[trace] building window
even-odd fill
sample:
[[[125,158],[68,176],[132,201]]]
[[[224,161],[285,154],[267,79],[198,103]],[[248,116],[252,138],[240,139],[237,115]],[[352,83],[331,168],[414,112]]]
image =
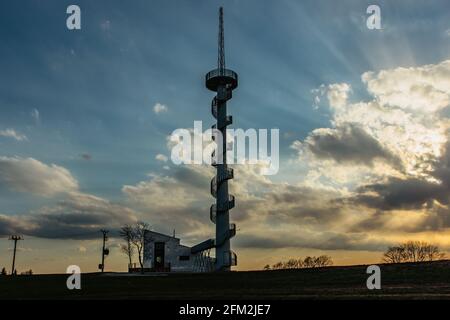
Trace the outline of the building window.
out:
[[[190,256],[186,255],[184,256],[179,256],[179,260],[182,261],[188,261],[190,258]]]

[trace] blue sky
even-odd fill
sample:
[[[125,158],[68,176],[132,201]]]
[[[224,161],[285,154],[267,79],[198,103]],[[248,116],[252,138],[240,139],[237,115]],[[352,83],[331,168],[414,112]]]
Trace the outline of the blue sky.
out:
[[[78,183],[80,192],[123,204],[127,203],[122,188],[146,180],[149,173],[166,174],[162,162],[155,159],[156,154],[169,155],[166,138],[175,129],[193,126],[194,120],[203,120],[205,125],[213,122],[209,106],[212,95],[203,85],[204,74],[215,67],[217,59],[217,12],[220,1],[55,1],[2,1],[0,7],[0,131],[10,129],[27,137],[24,141],[0,136],[0,157],[33,158],[47,165],[55,164],[68,170]],[[333,83],[348,83],[352,88],[351,101],[365,101],[371,98],[360,78],[364,72],[436,64],[449,58],[450,46],[450,3],[446,1],[273,1],[248,0],[244,1],[227,1],[225,5],[225,39],[227,67],[237,71],[240,77],[240,85],[230,104],[235,128],[280,128],[281,174],[270,179],[278,182],[299,183],[305,180],[305,166],[294,167],[290,164],[297,156],[291,145],[296,140],[302,141],[316,128],[330,127],[332,113],[323,102],[315,109],[312,90]],[[53,204],[62,196],[42,197],[33,193],[17,192],[0,181],[0,215],[23,215]],[[82,13],[82,30],[70,32],[66,27],[66,7],[71,4],[80,5]],[[366,9],[371,3],[381,6],[382,30],[370,30],[365,27]],[[155,115],[152,107],[157,103],[165,104],[169,111]],[[82,154],[91,156],[87,161]]]

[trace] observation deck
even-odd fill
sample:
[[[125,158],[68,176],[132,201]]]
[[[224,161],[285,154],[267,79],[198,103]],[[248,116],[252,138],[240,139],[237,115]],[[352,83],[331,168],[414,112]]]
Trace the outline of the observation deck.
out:
[[[219,85],[227,85],[233,91],[238,85],[238,77],[237,73],[229,69],[214,69],[207,73],[205,77],[205,82],[206,86],[209,90],[217,92]]]

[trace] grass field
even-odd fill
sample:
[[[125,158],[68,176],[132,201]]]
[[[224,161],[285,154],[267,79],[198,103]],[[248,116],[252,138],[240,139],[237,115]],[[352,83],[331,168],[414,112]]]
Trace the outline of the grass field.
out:
[[[382,289],[369,291],[366,287],[366,266],[332,267],[317,269],[242,272],[199,274],[175,274],[131,275],[114,273],[100,274],[82,274],[82,290],[67,290],[66,285],[67,275],[43,275],[8,277],[0,277],[0,299],[356,299],[450,299],[450,260],[436,262],[387,265],[380,265]]]

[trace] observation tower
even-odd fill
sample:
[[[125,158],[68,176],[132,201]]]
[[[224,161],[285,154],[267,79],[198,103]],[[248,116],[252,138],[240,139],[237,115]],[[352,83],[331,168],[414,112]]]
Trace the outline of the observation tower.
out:
[[[229,212],[235,205],[235,200],[234,196],[229,194],[228,187],[228,181],[234,178],[234,174],[233,169],[228,168],[226,156],[227,144],[226,127],[232,124],[232,116],[227,114],[227,103],[232,97],[232,91],[238,87],[238,77],[237,73],[225,67],[224,34],[223,10],[222,6],[219,10],[218,58],[217,68],[212,70],[206,74],[205,79],[206,88],[216,93],[211,103],[211,112],[216,121],[212,128],[221,132],[222,136],[222,141],[219,140],[215,142],[223,144],[216,149],[222,151],[222,158],[216,157],[215,150],[212,154],[212,164],[216,169],[216,174],[211,181],[211,195],[216,199],[214,204],[210,206],[210,218],[216,227],[216,235],[215,239],[209,239],[192,248],[195,251],[199,252],[215,248],[214,270],[219,271],[229,271],[231,267],[237,265],[237,255],[231,250],[230,243],[230,239],[236,235],[236,225],[230,222]]]

